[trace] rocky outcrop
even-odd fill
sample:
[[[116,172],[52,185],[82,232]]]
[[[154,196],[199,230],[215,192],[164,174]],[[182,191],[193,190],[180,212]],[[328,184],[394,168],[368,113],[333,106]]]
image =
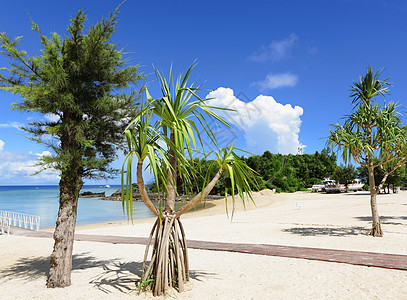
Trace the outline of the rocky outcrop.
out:
[[[92,192],[88,191],[84,191],[86,192],[80,193],[79,197],[84,198],[92,198],[101,197],[105,197],[105,192],[97,193]]]
[[[121,201],[122,194],[121,187],[114,192],[114,193],[109,196],[106,196],[101,198],[102,200]],[[133,197],[133,201],[142,201],[137,184],[133,184],[132,187]]]
[[[119,189],[111,195],[109,196],[102,197],[101,200],[120,201],[122,196],[121,189]],[[148,193],[148,195],[151,201],[159,201],[159,198],[158,193]],[[142,201],[140,194],[138,191],[136,192],[133,191],[133,201]],[[161,200],[163,199],[162,197]]]
[[[121,201],[122,193],[121,188],[119,188],[119,189],[109,196],[102,197],[101,199],[104,200],[117,201]],[[132,187],[133,189],[133,201],[142,201],[137,184],[133,183]],[[154,193],[148,192],[148,195],[151,201],[156,202],[160,200],[159,194],[158,193]],[[224,198],[224,196],[210,195],[208,195],[206,199],[207,200],[212,200]],[[187,196],[185,195],[181,195],[176,198],[176,201],[185,201],[189,200]],[[163,195],[161,195],[161,200],[163,200]]]

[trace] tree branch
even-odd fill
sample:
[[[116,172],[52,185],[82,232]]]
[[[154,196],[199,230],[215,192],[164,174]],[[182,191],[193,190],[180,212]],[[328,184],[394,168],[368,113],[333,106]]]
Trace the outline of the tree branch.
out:
[[[201,192],[196,195],[193,199],[176,211],[176,217],[178,218],[183,214],[193,208],[203,200],[204,200],[219,180],[223,171],[221,170],[220,169],[208,185],[204,188],[203,193]]]
[[[142,162],[138,162],[137,169],[137,181],[139,189],[140,194],[143,201],[146,206],[158,217],[160,216],[160,214],[158,210],[154,205],[149,198],[147,193],[142,175],[142,166],[143,166]]]

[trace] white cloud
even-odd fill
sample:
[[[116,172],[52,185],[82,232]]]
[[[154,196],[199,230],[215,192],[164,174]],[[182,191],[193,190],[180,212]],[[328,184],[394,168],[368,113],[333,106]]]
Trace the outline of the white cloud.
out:
[[[260,62],[273,61],[271,62],[279,61],[286,58],[290,56],[291,50],[295,44],[298,39],[297,35],[291,34],[288,38],[281,40],[275,40],[271,42],[268,46],[263,46],[257,51],[253,53],[248,58],[253,61]]]
[[[0,184],[44,184],[51,183],[53,184],[58,183],[59,179],[58,171],[51,169],[46,170],[34,176],[30,176],[41,170],[41,167],[36,165],[40,157],[52,154],[48,151],[44,151],[41,153],[32,154],[34,153],[25,154],[27,153],[0,151]]]
[[[18,122],[12,122],[8,123],[0,123],[0,128],[8,128],[13,127],[19,129],[23,126],[25,126],[22,123]]]
[[[0,140],[0,150],[1,152],[4,148],[4,144],[5,145],[4,141]]]
[[[51,113],[48,113],[43,116],[49,121],[52,122],[56,122],[60,120],[60,119],[59,115]]]
[[[294,74],[287,72],[285,73],[273,74],[271,73],[266,76],[265,80],[252,83],[252,85],[256,85],[259,86],[261,91],[263,91],[284,87],[293,87],[297,84],[298,80],[298,76]]]
[[[294,154],[297,153],[299,147],[304,147],[299,141],[299,135],[301,122],[300,117],[303,113],[303,109],[298,106],[293,107],[289,104],[284,105],[275,101],[274,97],[262,95],[257,97],[252,101],[247,103],[236,98],[232,89],[220,87],[216,90],[209,93],[207,97],[212,99],[208,101],[208,105],[227,108],[236,110],[235,112],[225,111],[218,111],[216,112],[243,132],[247,147],[246,150],[255,154],[261,154],[267,150],[274,153],[286,154],[290,153]]]
[[[51,156],[51,153],[48,151],[43,151],[42,153],[38,153],[36,154],[38,158],[39,157],[40,158],[46,156]]]

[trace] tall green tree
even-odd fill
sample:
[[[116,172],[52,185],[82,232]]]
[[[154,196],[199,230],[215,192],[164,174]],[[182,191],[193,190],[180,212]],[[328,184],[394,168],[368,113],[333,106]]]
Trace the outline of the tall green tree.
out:
[[[50,269],[47,287],[63,287],[71,285],[72,254],[79,192],[82,186],[84,178],[108,178],[116,173],[109,166],[116,156],[115,151],[123,145],[124,140],[122,134],[129,121],[136,116],[137,91],[126,95],[123,90],[143,78],[136,66],[127,66],[122,51],[109,41],[114,32],[118,13],[117,8],[110,16],[85,30],[86,14],[81,9],[71,20],[67,34],[63,37],[53,32],[49,38],[42,34],[37,24],[32,23],[32,29],[38,33],[42,45],[41,56],[29,56],[26,51],[19,50],[18,43],[22,38],[11,39],[4,33],[0,34],[1,53],[10,59],[10,66],[0,70],[0,88],[21,96],[22,102],[13,104],[12,109],[38,113],[43,115],[52,114],[56,120],[50,122],[44,118],[29,124],[24,130],[30,134],[32,139],[49,147],[53,154],[42,158],[40,163],[44,169],[51,168],[58,170],[60,174],[60,183],[59,208],[54,235],[55,244],[50,261]]]
[[[378,189],[383,185],[388,175],[392,173],[406,163],[407,145],[406,129],[400,119],[400,114],[397,109],[396,103],[390,102],[381,106],[376,101],[372,101],[374,97],[388,95],[388,89],[390,85],[388,79],[380,80],[381,71],[374,73],[370,67],[369,67],[365,76],[361,77],[359,81],[354,83],[351,90],[351,97],[353,98],[354,112],[348,117],[343,125],[335,124],[330,131],[330,135],[328,139],[328,143],[342,151],[344,161],[348,161],[352,158],[361,165],[368,169],[368,173],[370,192],[370,200],[372,216],[372,227],[369,234],[373,236],[382,236],[383,234],[381,227],[376,198],[377,193],[374,172],[375,168],[385,166],[393,166],[386,170],[386,174],[379,186]]]
[[[250,183],[252,179],[252,171],[234,152],[232,147],[225,148],[215,152],[216,158],[208,169],[205,180],[198,193],[192,199],[179,209],[175,210],[175,198],[177,194],[177,177],[181,177],[185,186],[193,186],[194,174],[200,170],[194,166],[196,159],[203,155],[203,135],[209,136],[216,146],[216,137],[209,126],[210,120],[228,125],[224,120],[219,117],[207,103],[207,99],[203,99],[198,96],[199,87],[188,85],[187,80],[194,66],[193,63],[183,77],[179,76],[174,83],[171,72],[167,79],[157,71],[156,75],[161,87],[162,97],[153,99],[147,91],[147,102],[138,115],[130,124],[125,133],[128,142],[129,152],[123,165],[123,206],[127,208],[127,212],[131,216],[132,191],[131,187],[132,179],[132,165],[133,157],[137,159],[137,181],[141,197],[146,206],[158,217],[154,225],[149,238],[144,259],[141,283],[151,287],[154,296],[165,294],[169,287],[177,288],[181,292],[184,288],[184,283],[189,277],[189,266],[185,233],[180,220],[181,215],[194,207],[206,197],[223,176],[225,183],[225,194],[230,189],[234,204],[236,191],[244,203],[245,199],[253,200],[250,191]],[[143,168],[143,163],[147,158],[157,184],[161,182],[163,186],[165,206],[157,208],[150,200],[146,190],[142,174]],[[149,265],[146,269],[147,255],[154,235],[154,242],[153,251]],[[214,167],[216,171],[214,177],[210,177],[211,171]],[[124,194],[124,185],[127,186]]]
[[[257,182],[263,181],[263,188],[277,189],[277,191],[290,192],[294,192],[302,188],[310,187],[314,184],[320,182],[323,178],[332,176],[333,172],[336,167],[336,155],[327,149],[323,149],[321,153],[310,154],[292,155],[273,154],[266,150],[262,156],[251,156],[246,159],[248,165],[258,173],[263,178]]]
[[[357,172],[354,166],[352,165],[348,165],[344,166],[342,165],[338,167],[337,167],[334,172],[331,178],[335,180],[339,183],[341,183],[345,184],[346,190],[347,192],[348,190],[348,184],[352,183],[356,178],[357,176]]]

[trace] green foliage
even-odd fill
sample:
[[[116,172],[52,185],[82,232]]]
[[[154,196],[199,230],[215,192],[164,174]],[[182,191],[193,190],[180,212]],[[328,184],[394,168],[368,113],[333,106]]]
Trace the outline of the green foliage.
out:
[[[110,164],[116,157],[115,152],[120,148],[124,149],[122,133],[128,123],[136,115],[138,92],[132,91],[126,95],[124,90],[143,79],[136,66],[124,66],[127,62],[116,45],[109,42],[114,31],[118,13],[117,9],[110,16],[85,30],[86,15],[81,9],[72,19],[64,38],[54,32],[48,37],[42,34],[38,25],[33,22],[32,27],[38,34],[42,45],[41,54],[37,56],[29,56],[27,52],[17,47],[21,37],[12,40],[4,33],[0,33],[0,53],[10,58],[9,67],[0,68],[0,89],[19,95],[23,100],[19,103],[14,103],[12,108],[17,110],[38,113],[42,118],[36,119],[23,129],[29,134],[32,140],[46,145],[51,151],[51,155],[42,157],[39,163],[43,169],[52,168],[60,171],[60,206],[54,235],[55,245],[51,258],[47,287],[63,287],[71,284],[70,275],[72,260],[73,234],[68,234],[75,229],[78,195],[83,183],[83,178],[112,178],[118,171],[111,169]]]
[[[407,186],[407,181],[406,166],[401,166],[403,167],[398,168],[387,177],[386,184],[388,186],[390,185],[403,187]],[[374,171],[374,175],[375,181],[376,183],[380,183],[383,179],[385,175],[386,169],[388,170],[393,168],[391,165],[390,166],[386,166],[382,168],[375,168]],[[368,171],[367,167],[360,166],[357,169],[358,176],[361,178],[368,178]]]
[[[188,78],[195,65],[195,61],[183,76],[181,74],[174,83],[171,69],[168,80],[156,69],[156,75],[161,87],[162,98],[153,99],[146,88],[147,101],[125,130],[129,152],[124,162],[122,171],[123,203],[127,208],[132,200],[131,193],[127,188],[125,197],[124,184],[131,186],[132,156],[136,154],[140,166],[145,159],[149,158],[149,166],[155,178],[154,190],[158,192],[163,191],[165,195],[166,206],[165,211],[173,213],[176,194],[180,192],[191,196],[198,192],[202,192],[196,201],[191,201],[195,205],[211,191],[216,185],[219,189],[219,181],[221,173],[225,180],[230,181],[230,186],[222,187],[226,194],[230,191],[233,197],[233,205],[235,190],[244,203],[246,195],[252,201],[251,188],[255,183],[251,169],[235,154],[233,146],[227,147],[214,152],[218,158],[210,162],[199,159],[200,155],[205,155],[201,134],[207,134],[216,147],[216,137],[209,125],[208,120],[230,126],[213,111],[217,109],[227,109],[207,106],[208,99],[203,99],[198,96],[199,86],[188,85]],[[142,197],[144,202],[151,210],[155,210],[146,192]],[[144,181],[138,169],[137,174],[138,183],[141,191],[144,187]],[[184,211],[182,206],[177,212],[181,215]],[[185,204],[185,210],[190,209],[191,204]]]
[[[297,155],[289,155],[273,154],[267,151],[262,155],[256,155],[246,158],[242,158],[253,171],[253,181],[249,183],[251,190],[260,189],[276,189],[277,192],[293,192],[306,189],[310,187],[314,184],[320,183],[323,178],[332,176],[337,167],[336,162],[336,156],[327,149],[323,149],[321,153]],[[193,193],[198,192],[205,182],[205,175],[208,174],[209,178],[213,178],[217,170],[212,167],[214,160],[195,160],[194,164],[196,177],[194,178]],[[211,191],[212,195],[220,194],[224,192],[224,177],[219,181]],[[187,190],[183,189],[182,181],[178,181],[177,185],[179,194],[188,194]],[[282,167],[286,161],[284,168]],[[154,187],[153,183],[150,187]]]
[[[377,209],[376,190],[380,190],[389,175],[406,164],[407,150],[407,131],[400,118],[401,114],[398,110],[396,103],[391,102],[380,105],[372,99],[379,95],[387,95],[389,86],[388,79],[380,80],[381,72],[373,73],[372,68],[368,68],[366,75],[360,78],[359,82],[354,83],[351,90],[353,99],[354,107],[353,113],[347,117],[343,125],[335,124],[330,131],[330,135],[328,139],[328,143],[342,152],[342,156],[345,162],[353,159],[361,165],[368,169],[369,185],[371,201],[372,221],[372,228],[369,233],[371,236],[382,236],[383,233],[381,228],[379,215]],[[374,175],[374,170],[379,167],[386,172],[378,187]],[[386,170],[385,166],[392,166]]]
[[[351,183],[356,179],[358,175],[355,167],[351,165],[345,165],[347,166],[340,165],[342,166],[337,167],[334,172],[332,176],[332,179],[340,183],[342,183],[346,185]]]
[[[371,99],[379,95],[388,95],[388,88],[390,85],[387,81],[388,79],[380,80],[381,71],[375,73],[369,68],[365,76],[360,78],[359,82],[354,83],[351,92],[351,96],[355,105],[354,111],[345,121],[343,125],[335,124],[330,131],[330,135],[328,139],[328,143],[342,152],[342,156],[345,162],[353,158],[362,166],[373,169],[380,167],[384,172],[388,176],[406,163],[407,151],[407,141],[406,126],[401,123],[401,114],[398,110],[397,104],[393,102],[385,103],[381,105]]]
[[[262,181],[258,180],[260,187],[270,188],[271,189],[276,188],[277,191],[290,192],[294,192],[304,188],[310,187],[314,184],[319,182],[324,178],[332,175],[336,166],[336,155],[330,153],[329,149],[324,149],[321,153],[297,155],[290,155],[272,154],[267,151],[262,156],[252,156],[247,159],[247,164],[258,173],[262,176]],[[285,160],[286,164],[284,165]]]
[[[22,102],[13,104],[12,108],[23,111],[34,112],[55,117],[51,120],[43,119],[33,121],[24,130],[29,133],[34,141],[47,145],[52,151],[52,155],[43,157],[41,163],[44,168],[53,168],[62,172],[62,177],[67,176],[72,164],[78,166],[75,170],[79,176],[90,178],[102,178],[111,177],[116,173],[108,166],[115,158],[115,151],[122,146],[123,138],[121,134],[130,119],[135,116],[138,93],[132,90],[127,96],[122,90],[141,80],[143,76],[138,72],[138,66],[127,66],[122,51],[117,49],[117,44],[108,43],[114,31],[118,14],[117,10],[107,18],[92,26],[85,33],[86,15],[81,9],[71,20],[67,34],[63,37],[54,32],[48,37],[42,34],[37,24],[33,22],[32,29],[38,33],[42,46],[41,55],[30,57],[25,50],[19,50],[18,45],[21,37],[12,40],[4,33],[0,33],[0,52],[11,60],[10,67],[1,68],[0,79],[0,89],[8,91],[21,96]]]
[[[392,85],[388,82],[389,78],[381,80],[379,79],[382,72],[382,70],[378,70],[375,74],[371,68],[372,67],[368,67],[365,77],[359,77],[359,82],[355,82],[351,88],[351,93],[350,97],[353,98],[352,102],[356,105],[370,105],[371,99],[377,96],[382,95],[382,96],[389,95],[388,88]]]

